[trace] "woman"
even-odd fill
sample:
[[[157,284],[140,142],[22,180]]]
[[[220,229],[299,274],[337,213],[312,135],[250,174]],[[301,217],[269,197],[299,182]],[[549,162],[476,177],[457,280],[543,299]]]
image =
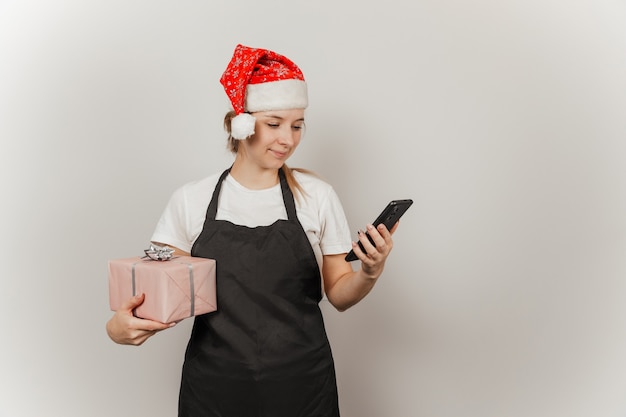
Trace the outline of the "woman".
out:
[[[340,311],[350,308],[368,294],[381,274],[393,243],[391,236],[397,225],[390,232],[383,226],[366,226],[375,246],[359,231],[359,240],[366,251],[351,241],[347,222],[339,200],[331,186],[305,171],[290,170],[285,164],[299,144],[304,126],[304,110],[308,105],[306,85],[300,69],[287,58],[272,51],[238,45],[221,81],[234,109],[224,117],[230,148],[236,155],[232,166],[224,172],[184,186],[174,193],[157,226],[151,241],[175,248],[177,254],[211,258],[217,261],[218,311],[196,317],[183,368],[178,416],[266,417],[339,417],[334,365],[319,306],[323,288],[330,303]],[[139,345],[156,333],[174,325],[134,318],[131,311],[144,301],[142,294],[128,301],[107,323],[107,334],[117,343]],[[355,272],[344,257],[352,248],[361,262],[361,268]]]

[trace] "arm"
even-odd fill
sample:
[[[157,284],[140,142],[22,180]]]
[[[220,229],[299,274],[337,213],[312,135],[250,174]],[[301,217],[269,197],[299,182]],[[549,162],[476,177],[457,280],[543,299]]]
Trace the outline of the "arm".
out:
[[[324,285],[327,297],[333,306],[340,311],[344,311],[359,302],[369,293],[384,270],[384,265],[393,245],[392,235],[398,227],[398,222],[389,232],[383,224],[379,225],[377,229],[368,224],[367,230],[377,246],[372,245],[364,233],[359,233],[359,239],[367,253],[362,252],[356,242],[352,242],[353,250],[361,262],[361,268],[357,271],[353,271],[351,264],[344,260],[345,254],[329,255],[323,255],[323,268]]]
[[[133,316],[133,310],[144,302],[145,294],[140,294],[126,301],[114,314],[112,318],[107,322],[106,327],[107,333],[114,342],[119,344],[140,346],[149,338],[158,332],[174,326],[177,323],[162,323]],[[188,253],[174,247],[170,246],[175,250],[175,254],[181,256],[189,256]],[[162,243],[153,242],[161,246],[165,246]]]

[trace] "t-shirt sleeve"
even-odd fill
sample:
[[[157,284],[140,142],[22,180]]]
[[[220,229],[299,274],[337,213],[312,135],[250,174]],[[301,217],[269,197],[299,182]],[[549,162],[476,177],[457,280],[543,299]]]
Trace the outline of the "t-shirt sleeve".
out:
[[[329,187],[327,197],[322,202],[320,208],[321,230],[320,248],[323,255],[330,255],[348,253],[351,249],[351,236],[347,219],[342,205],[338,196],[332,187]]]
[[[189,228],[187,223],[189,218],[188,213],[188,206],[183,186],[173,193],[157,224],[151,239],[152,242],[157,242],[176,247],[184,251],[190,253],[193,243],[188,234]]]

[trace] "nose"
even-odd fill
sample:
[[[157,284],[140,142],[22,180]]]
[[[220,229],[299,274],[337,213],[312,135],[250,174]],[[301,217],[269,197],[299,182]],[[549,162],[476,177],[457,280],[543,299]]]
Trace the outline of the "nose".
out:
[[[297,133],[292,130],[290,126],[286,126],[282,129],[280,129],[277,140],[282,145],[288,146],[290,147],[294,145],[295,141],[295,136]]]

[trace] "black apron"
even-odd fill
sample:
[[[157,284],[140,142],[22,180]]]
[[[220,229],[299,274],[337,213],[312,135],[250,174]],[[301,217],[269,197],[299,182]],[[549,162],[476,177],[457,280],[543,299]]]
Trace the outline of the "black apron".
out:
[[[231,170],[226,170],[219,179],[208,208],[202,232],[193,244],[191,256],[216,259],[217,295],[217,311],[196,317],[185,357],[179,400],[179,417],[339,417],[334,365],[319,305],[322,296],[320,271],[311,245],[297,217],[293,195],[281,169],[279,175],[283,198],[288,216],[288,220],[278,220],[271,225],[252,228],[215,219],[222,182]]]

